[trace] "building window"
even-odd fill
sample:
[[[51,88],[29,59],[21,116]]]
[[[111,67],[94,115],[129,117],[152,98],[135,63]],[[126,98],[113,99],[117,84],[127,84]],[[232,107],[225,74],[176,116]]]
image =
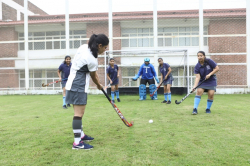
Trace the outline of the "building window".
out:
[[[191,37],[191,35],[199,35],[199,27],[161,27],[163,28],[158,28],[158,46],[161,47],[183,46],[199,46],[199,37]],[[153,38],[151,38],[153,35],[153,29],[151,28],[123,28],[122,31],[122,37],[127,37],[127,39],[122,39],[122,47],[153,47],[154,43],[153,42]],[[204,28],[204,35],[208,35],[208,29],[206,25]],[[204,46],[207,46],[208,42],[207,41],[207,37],[204,37]],[[160,36],[164,36],[161,39]],[[177,37],[179,36],[184,36],[182,37]],[[144,37],[145,38],[140,38],[140,37]]]
[[[122,47],[153,47],[153,38],[148,38],[149,36],[153,36],[153,29],[151,28],[124,28],[126,29],[122,29],[122,37],[126,37],[129,39],[122,39]],[[141,37],[143,38],[140,38]]]
[[[30,69],[29,72],[29,88],[32,90],[39,90],[44,89],[42,86],[43,82],[45,84],[59,80],[58,79],[57,70],[49,69],[34,70]],[[25,70],[19,70],[19,85],[20,89],[25,88]],[[48,90],[61,90],[61,83],[56,83],[51,85],[45,88]]]
[[[66,47],[66,42],[64,41],[59,41],[61,40],[65,40],[65,31],[49,31],[45,32],[29,32],[28,37],[29,35],[29,40],[38,40],[37,42],[35,41],[29,42],[29,50],[42,50],[61,49],[65,49]],[[76,49],[80,47],[80,45],[88,43],[87,42],[87,40],[83,40],[83,38],[86,38],[86,31],[84,30],[72,30],[74,31],[70,31],[70,39],[75,39],[71,41],[70,42],[70,48],[72,49]],[[24,33],[19,33],[19,40],[24,40]],[[19,43],[19,50],[24,50],[24,43]],[[48,40],[55,40],[53,41],[46,41]]]

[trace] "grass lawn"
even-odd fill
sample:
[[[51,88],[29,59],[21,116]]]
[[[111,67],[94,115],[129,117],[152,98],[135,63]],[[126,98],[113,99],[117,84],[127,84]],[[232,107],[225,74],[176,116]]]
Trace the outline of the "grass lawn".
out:
[[[139,96],[120,96],[121,102],[116,104],[125,117],[129,122],[134,120],[134,126],[129,128],[124,125],[104,95],[88,95],[88,102],[83,120],[83,128],[85,133],[96,139],[90,143],[95,148],[91,150],[72,150],[73,136],[72,126],[73,108],[66,109],[62,109],[62,95],[33,95],[23,96],[19,95],[7,96],[0,96],[0,165],[102,165],[206,165],[250,165],[250,94],[238,95],[216,95],[211,109],[212,114],[205,114],[207,96],[203,95],[198,110],[198,115],[191,115],[193,106],[194,95],[189,96],[184,102],[179,105],[174,104],[174,100],[180,100],[183,96],[172,96],[172,104],[168,105],[159,103],[164,99],[164,95],[159,95],[156,101],[149,100],[149,94],[146,101],[139,101]],[[151,118],[154,122],[152,124],[148,122]]]

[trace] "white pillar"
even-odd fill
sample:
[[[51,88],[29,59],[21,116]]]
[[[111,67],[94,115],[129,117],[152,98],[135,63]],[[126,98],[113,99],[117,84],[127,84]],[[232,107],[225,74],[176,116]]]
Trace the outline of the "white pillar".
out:
[[[20,10],[17,10],[17,21],[20,21],[21,19],[21,14]]]
[[[0,0],[0,20],[2,20],[2,10],[3,12],[2,5],[2,0]]]
[[[250,87],[250,1],[248,0],[246,0],[246,28],[247,40],[246,38],[247,42],[247,49],[246,47],[247,55],[246,54],[247,58],[246,56],[247,64],[247,84],[249,89]]]
[[[187,59],[187,95],[190,91],[190,87],[193,85],[190,86],[190,81],[188,80],[192,77],[189,76],[189,57],[188,50],[186,50],[185,53],[184,53]]]
[[[104,75],[105,79],[105,88],[107,85],[107,75],[106,71],[107,67],[106,62],[107,64],[106,60],[107,56],[106,50],[104,54],[105,56],[104,57],[104,61],[105,65],[104,63],[105,77]],[[107,89],[104,90],[107,92]]]
[[[158,37],[157,39],[158,33],[158,27],[157,12],[157,0],[154,0],[153,3],[153,24],[154,40],[154,49],[157,50],[158,46]],[[158,77],[158,56],[157,52],[154,56],[154,64],[155,70],[157,74]]]
[[[70,46],[69,39],[69,30],[70,32],[69,25],[69,0],[65,0],[65,28],[66,42],[66,55],[69,55],[69,50]]]
[[[24,34],[25,40],[24,38],[25,52],[25,82],[26,94],[28,93],[29,87],[29,61],[28,46],[28,0],[24,0],[24,11],[25,9],[24,14]]]
[[[204,51],[204,41],[203,34],[204,36],[203,27],[204,27],[203,24],[203,0],[199,0],[199,50]]]
[[[112,12],[112,0],[109,0],[109,51],[113,51],[113,27]],[[110,54],[110,57],[112,57],[112,54]]]

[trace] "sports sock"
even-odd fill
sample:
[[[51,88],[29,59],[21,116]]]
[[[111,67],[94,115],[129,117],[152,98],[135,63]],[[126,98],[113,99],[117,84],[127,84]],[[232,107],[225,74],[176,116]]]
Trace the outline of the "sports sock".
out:
[[[168,93],[164,93],[164,97],[165,99],[163,100],[167,101]]]
[[[82,118],[80,117],[74,116],[73,119],[72,125],[74,136],[74,142],[75,144],[79,144],[79,143],[81,139],[81,134],[82,128],[81,130],[82,122]]]
[[[81,124],[81,137],[82,139],[85,135],[83,131],[83,126]]]
[[[213,101],[213,100],[208,99],[207,102],[207,109],[210,109],[212,105]]]
[[[115,91],[116,95],[116,98],[119,98],[119,90],[117,90]]]
[[[63,96],[63,105],[66,105],[65,98],[65,96]]]
[[[201,96],[196,95],[194,101],[194,108],[196,108],[197,109],[201,99]]]
[[[111,91],[111,96],[113,101],[114,100],[114,96],[115,92],[113,91]]]
[[[168,100],[171,101],[171,93],[172,92],[168,93]]]

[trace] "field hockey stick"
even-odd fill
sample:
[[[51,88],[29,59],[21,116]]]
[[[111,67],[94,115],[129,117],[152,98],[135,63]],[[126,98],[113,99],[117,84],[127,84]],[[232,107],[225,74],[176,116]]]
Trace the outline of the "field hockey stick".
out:
[[[44,84],[43,82],[42,87],[50,86],[49,85],[60,82],[59,80],[57,81],[51,82],[47,84]],[[61,80],[63,81],[69,79],[67,78],[63,79]]]
[[[111,84],[110,82],[108,85],[103,88],[105,90],[112,85]],[[114,79],[115,80],[111,82],[113,83],[116,79],[118,78]]]
[[[181,99],[181,101],[177,102],[177,100],[175,100],[175,103],[178,104],[182,103],[188,96],[192,93],[205,81],[207,80],[205,79],[201,82],[199,82],[201,83],[197,85],[191,92]]]
[[[121,112],[117,107],[112,101],[105,91],[103,90],[105,89],[101,89],[104,94],[109,101],[116,112],[120,118],[127,127],[129,127],[133,126],[133,121],[131,121],[131,123],[128,122],[122,114]]]
[[[134,80],[132,80],[128,82],[121,86],[123,87],[129,83],[133,81]]]
[[[158,86],[155,91],[151,94],[150,95],[151,98],[160,87],[165,80],[165,78]]]

